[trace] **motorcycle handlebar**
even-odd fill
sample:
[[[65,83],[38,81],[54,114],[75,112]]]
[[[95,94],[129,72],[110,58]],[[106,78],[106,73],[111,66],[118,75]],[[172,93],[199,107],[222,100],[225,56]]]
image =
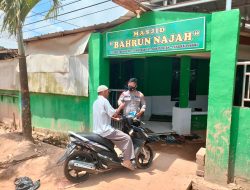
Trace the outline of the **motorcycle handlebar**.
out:
[[[126,119],[130,118],[134,121],[140,122],[140,123],[144,125],[146,123],[143,122],[135,116],[134,117],[128,116],[122,115],[124,116],[122,116],[118,118],[112,117],[112,119],[119,122],[120,121],[124,121]]]

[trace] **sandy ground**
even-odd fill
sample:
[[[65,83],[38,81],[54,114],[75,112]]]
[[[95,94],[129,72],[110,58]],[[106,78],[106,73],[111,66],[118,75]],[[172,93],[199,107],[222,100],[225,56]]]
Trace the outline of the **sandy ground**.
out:
[[[103,189],[136,190],[140,189],[147,190],[157,189],[176,190],[186,190],[191,180],[195,175],[196,166],[195,161],[195,154],[201,146],[200,144],[168,145],[164,144],[156,144],[152,145],[155,154],[153,164],[149,169],[143,170],[137,170],[132,172],[122,168],[91,176],[86,182],[75,185],[73,185],[64,178],[62,168],[55,165],[57,160],[63,153],[65,149],[42,143],[33,144],[22,140],[21,135],[15,132],[9,133],[0,130],[0,162],[3,162],[7,160],[15,160],[31,156],[35,154],[41,154],[42,156],[25,161],[11,166],[6,169],[0,169],[0,189],[6,190],[15,189],[14,184],[15,177],[29,176],[34,181],[40,179],[41,181],[41,186],[39,189],[43,190],[66,189],[78,189],[99,190]]]

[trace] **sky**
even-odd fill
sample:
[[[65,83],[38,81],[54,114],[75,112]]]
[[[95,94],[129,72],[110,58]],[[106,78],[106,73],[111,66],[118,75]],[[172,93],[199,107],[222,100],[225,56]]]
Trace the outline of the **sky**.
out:
[[[52,0],[41,0],[31,11],[27,17],[24,26],[23,31],[25,39],[40,35],[62,31],[66,30],[70,30],[78,28],[112,21],[127,13],[127,10],[119,6],[111,1],[103,0],[61,0],[61,7],[58,14],[58,17],[55,19],[44,20],[44,16],[49,9],[51,5]],[[9,36],[8,32],[4,31],[5,32],[0,33],[0,46],[7,48],[17,48],[15,37]],[[0,26],[1,28],[3,17],[3,12],[0,11]],[[87,8],[83,8],[92,5],[99,3],[101,4]],[[101,11],[105,9],[109,10]],[[98,11],[102,12],[94,13]],[[76,19],[75,17],[81,17]],[[83,16],[87,14],[90,15]]]

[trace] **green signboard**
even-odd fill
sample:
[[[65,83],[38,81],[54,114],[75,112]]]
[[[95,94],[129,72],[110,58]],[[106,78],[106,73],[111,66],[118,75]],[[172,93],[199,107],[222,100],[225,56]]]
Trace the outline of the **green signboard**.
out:
[[[196,18],[155,25],[118,31],[112,32],[106,32],[106,56],[130,55],[135,54],[155,53],[162,52],[169,52],[193,50],[205,49],[205,17]]]

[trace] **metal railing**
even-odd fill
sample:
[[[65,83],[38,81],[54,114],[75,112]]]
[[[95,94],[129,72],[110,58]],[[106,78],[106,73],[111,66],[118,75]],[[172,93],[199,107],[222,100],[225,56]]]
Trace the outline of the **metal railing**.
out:
[[[122,130],[123,126],[123,122],[121,121],[119,121],[111,120],[111,126],[115,128],[116,129]]]
[[[117,108],[118,106],[118,100],[120,96],[121,93],[125,91],[124,89],[110,89],[110,93],[109,97],[110,103],[114,108]]]
[[[124,89],[110,89],[110,94],[109,98],[111,105],[115,108],[119,107],[118,106],[118,100],[121,93],[125,91]],[[112,126],[117,129],[122,130],[122,125],[124,124],[120,121],[116,121],[112,120],[111,123]]]

